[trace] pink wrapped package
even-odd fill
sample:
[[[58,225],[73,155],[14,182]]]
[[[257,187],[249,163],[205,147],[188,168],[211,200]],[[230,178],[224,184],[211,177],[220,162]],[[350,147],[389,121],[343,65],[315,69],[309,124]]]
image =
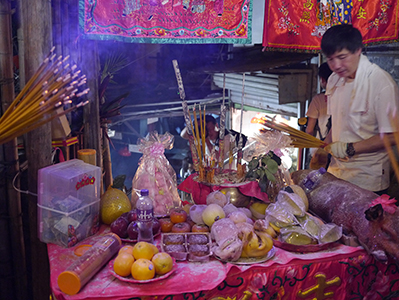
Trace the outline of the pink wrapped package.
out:
[[[172,207],[181,206],[181,200],[177,191],[177,185],[176,174],[174,170],[167,159],[164,154],[165,149],[169,150],[173,148],[174,137],[168,132],[162,135],[158,134],[156,131],[152,131],[144,138],[138,140],[139,149],[143,154],[139,162],[139,166],[133,179],[132,184],[133,191],[131,201],[134,207],[139,196],[141,189],[149,189],[149,195],[153,201],[154,205],[154,214],[158,216],[167,215]]]

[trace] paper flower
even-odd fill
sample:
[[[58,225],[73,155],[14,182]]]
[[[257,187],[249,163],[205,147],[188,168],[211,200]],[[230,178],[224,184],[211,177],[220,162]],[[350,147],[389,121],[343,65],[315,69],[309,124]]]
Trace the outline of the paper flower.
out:
[[[397,207],[395,204],[397,201],[395,198],[389,199],[389,195],[385,194],[382,195],[374,200],[372,202],[369,206],[370,207],[372,207],[378,204],[381,204],[384,211],[385,211],[391,214],[394,214]]]

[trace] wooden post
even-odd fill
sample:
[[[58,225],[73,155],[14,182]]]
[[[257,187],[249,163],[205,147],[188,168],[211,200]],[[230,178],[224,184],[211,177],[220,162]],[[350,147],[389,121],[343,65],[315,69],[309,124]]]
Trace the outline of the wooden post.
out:
[[[100,65],[98,55],[97,42],[80,38],[79,29],[78,9],[79,5],[78,0],[71,0],[68,9],[69,19],[70,25],[68,29],[71,43],[70,52],[71,57],[77,64],[82,71],[87,77],[87,86],[91,89],[87,97],[90,102],[84,108],[84,148],[96,149],[97,166],[103,169],[103,150],[101,144],[102,135],[100,125],[100,103],[98,89],[98,79],[100,75]]]
[[[39,240],[37,234],[37,196],[37,192],[38,170],[51,164],[51,124],[49,123],[39,128],[28,133],[25,143],[25,149],[28,162],[28,188],[30,192],[28,205],[29,233],[29,248],[27,244],[27,262],[29,271],[32,292],[29,299],[48,299],[51,293],[50,288],[49,264],[47,252],[47,245]],[[44,59],[48,54],[52,46],[52,31],[51,2],[47,0],[38,0],[32,1],[18,0],[20,23],[19,47],[20,51],[21,71],[24,75],[21,79],[25,79],[25,81],[21,81],[21,86],[25,85],[27,81],[34,73]]]
[[[2,239],[6,246],[1,248],[2,250],[0,254],[4,262],[9,262],[7,269],[3,263],[3,270],[10,270],[10,276],[3,276],[2,284],[0,284],[2,295],[11,299],[27,299],[27,282],[25,258],[25,249],[21,211],[21,200],[20,193],[13,186],[13,179],[19,171],[19,166],[17,146],[17,139],[2,145],[4,155],[0,157],[6,166],[4,180],[6,189],[2,189],[0,198],[7,201],[2,202],[0,214],[8,215],[8,218],[2,218],[8,224],[0,224],[1,230],[5,232]],[[0,0],[0,98],[2,101],[2,111],[4,112],[15,98],[14,89],[13,55],[12,38],[11,3],[7,0]],[[19,177],[15,182],[15,186],[19,188]],[[10,241],[10,245],[8,246],[6,241]]]

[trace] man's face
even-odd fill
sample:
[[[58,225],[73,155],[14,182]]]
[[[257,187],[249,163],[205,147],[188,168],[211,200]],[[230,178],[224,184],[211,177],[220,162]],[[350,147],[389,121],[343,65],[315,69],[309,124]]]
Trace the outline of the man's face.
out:
[[[206,124],[206,128],[208,133],[208,136],[212,139],[213,139],[217,138],[218,134],[217,130],[216,129],[216,125],[211,122],[207,122]]]
[[[354,79],[356,74],[360,58],[361,48],[353,53],[346,49],[343,49],[334,53],[332,56],[327,57],[327,62],[331,70],[341,77],[347,78]]]

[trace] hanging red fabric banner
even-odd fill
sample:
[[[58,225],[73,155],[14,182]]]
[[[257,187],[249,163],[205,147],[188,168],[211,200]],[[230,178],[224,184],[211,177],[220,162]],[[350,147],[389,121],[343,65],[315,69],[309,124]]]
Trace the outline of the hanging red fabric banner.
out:
[[[367,45],[391,42],[395,42],[399,40],[399,23],[399,0],[299,0],[295,1],[283,0],[266,0],[263,39],[263,46],[268,48],[287,49],[293,49],[305,51],[318,51],[320,48],[321,37],[328,28],[334,25],[343,23],[348,24],[350,23],[361,31],[364,44]]]
[[[117,0],[80,0],[80,25],[83,36],[90,39],[111,40],[118,40],[126,42],[145,43],[233,43],[247,44],[252,42],[251,29],[252,5],[250,0]]]

